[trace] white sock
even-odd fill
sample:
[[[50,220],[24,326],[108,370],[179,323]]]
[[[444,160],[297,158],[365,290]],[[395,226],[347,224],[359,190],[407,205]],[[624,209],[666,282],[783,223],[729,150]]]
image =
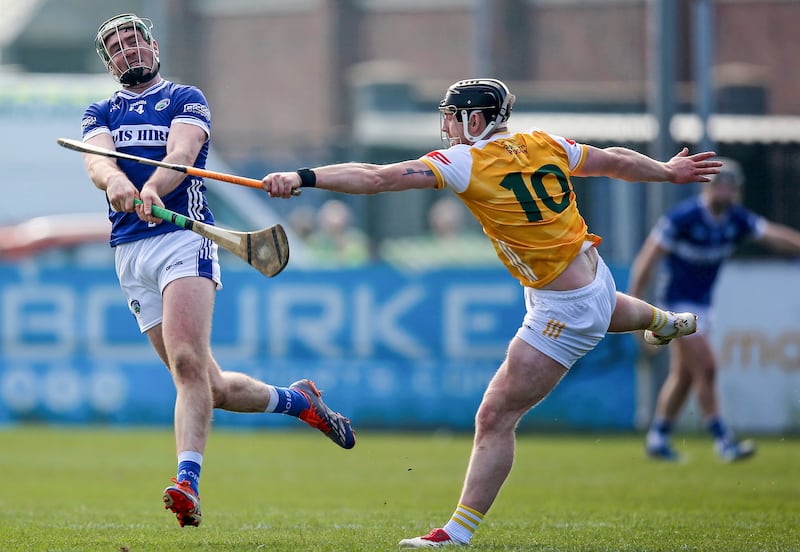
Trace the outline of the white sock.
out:
[[[275,409],[278,405],[279,400],[278,393],[274,386],[267,384],[269,395],[268,403],[265,412],[269,413],[275,411]]]
[[[649,430],[646,436],[646,444],[648,448],[659,448],[669,443],[664,434],[654,430]]]
[[[459,504],[451,518],[443,528],[453,540],[465,544],[469,544],[474,533],[483,519],[484,515],[477,511],[462,504]]]
[[[203,456],[201,453],[194,451],[183,451],[178,454],[178,462],[187,461],[193,462],[201,466],[203,462]]]
[[[651,330],[658,335],[664,337],[668,337],[675,333],[674,323],[675,321],[674,316],[667,312],[652,306],[653,314],[653,318],[650,325],[647,329]]]

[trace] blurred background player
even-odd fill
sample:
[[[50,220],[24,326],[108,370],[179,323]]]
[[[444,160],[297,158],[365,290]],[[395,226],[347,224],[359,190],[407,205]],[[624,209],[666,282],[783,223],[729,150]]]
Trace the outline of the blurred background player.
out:
[[[738,442],[723,420],[716,385],[716,359],[708,336],[713,319],[711,303],[714,286],[723,261],[732,255],[737,245],[750,238],[777,252],[800,255],[800,233],[788,227],[771,222],[740,205],[743,172],[736,161],[724,158],[720,173],[704,186],[700,194],[679,204],[657,222],[633,263],[630,279],[630,295],[643,298],[657,263],[665,258],[664,281],[657,292],[656,302],[666,309],[686,309],[699,314],[697,333],[675,342],[670,348],[669,373],[658,394],[655,413],[646,438],[646,454],[655,459],[673,461],[681,459],[669,442],[672,428],[690,392],[694,391],[706,427],[713,437],[716,452],[725,462],[749,458],[756,452],[755,444],[750,440]]]
[[[106,194],[112,226],[111,238],[119,281],[142,333],[146,333],[155,351],[171,372],[177,393],[174,414],[175,434],[178,459],[177,476],[163,494],[164,504],[175,513],[181,526],[200,525],[199,479],[213,407],[240,412],[273,412],[293,415],[316,427],[342,447],[351,448],[356,441],[347,419],[327,408],[313,382],[303,379],[285,388],[271,386],[240,373],[222,371],[212,355],[210,345],[211,324],[215,295],[221,284],[216,244],[198,235],[150,216],[153,203],[207,223],[215,221],[205,199],[203,180],[179,172],[93,155],[84,155],[85,165],[94,184]],[[96,50],[110,73],[123,87],[108,99],[90,105],[81,122],[84,142],[144,157],[204,168],[208,151],[211,119],[206,99],[199,89],[161,79],[158,46],[151,32],[152,21],[130,14],[122,14],[105,21],[99,28],[95,42]],[[134,198],[142,199],[143,205],[134,208]]]
[[[602,239],[590,233],[578,210],[570,176],[606,176],[635,181],[666,181],[678,183],[705,181],[719,166],[710,151],[689,156],[686,149],[665,163],[619,146],[602,150],[535,129],[524,132],[509,132],[507,125],[515,97],[502,82],[494,79],[462,80],[450,86],[440,104],[442,138],[448,147],[428,153],[423,158],[386,165],[347,163],[265,175],[262,186],[271,196],[290,197],[293,189],[303,186],[356,194],[449,187],[477,218],[506,268],[523,285],[527,314],[509,346],[507,356],[489,384],[476,415],[474,443],[460,500],[449,522],[426,535],[402,540],[399,545],[414,548],[469,544],[474,533],[497,496],[513,465],[516,426],[524,414],[546,397],[576,361],[594,348],[608,332],[655,330],[664,342],[695,331],[696,315],[689,313],[667,313],[639,299],[617,292],[613,277],[595,248]]]

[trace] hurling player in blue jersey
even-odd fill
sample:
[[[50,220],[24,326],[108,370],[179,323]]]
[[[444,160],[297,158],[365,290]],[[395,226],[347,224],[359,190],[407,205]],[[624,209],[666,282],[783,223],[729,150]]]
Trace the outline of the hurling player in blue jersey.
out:
[[[714,440],[715,450],[723,461],[734,461],[749,458],[755,454],[755,444],[749,440],[738,442],[722,418],[719,398],[715,384],[716,362],[708,336],[713,288],[721,265],[744,240],[752,239],[777,252],[800,255],[800,233],[788,227],[771,222],[739,205],[743,174],[739,164],[729,159],[720,159],[723,163],[719,173],[704,185],[702,193],[681,203],[660,219],[651,232],[634,262],[631,273],[630,294],[642,298],[657,264],[663,258],[665,267],[664,280],[657,294],[662,307],[672,310],[687,310],[698,314],[698,332],[673,342],[670,352],[669,374],[659,393],[654,417],[646,439],[646,451],[651,458],[673,461],[681,459],[669,442],[671,429],[690,391],[694,391],[707,428]],[[660,345],[657,335],[644,335],[647,342]]]
[[[323,404],[320,393],[310,380],[300,380],[287,387],[275,387],[236,372],[222,371],[211,353],[210,338],[215,292],[222,287],[216,245],[202,236],[151,216],[151,205],[158,205],[210,224],[214,220],[205,198],[203,180],[176,171],[93,155],[84,155],[85,166],[93,183],[106,194],[112,228],[110,243],[115,249],[116,271],[129,306],[142,333],[146,333],[156,353],[170,370],[177,392],[174,412],[175,434],[178,459],[177,476],[163,494],[164,505],[175,513],[181,526],[198,526],[201,520],[198,484],[213,408],[242,412],[271,412],[294,415],[325,434],[344,449],[353,447],[356,440],[348,420]],[[103,22],[95,39],[96,50],[111,74],[123,87],[108,99],[89,105],[82,119],[82,139],[89,144],[167,162],[204,168],[208,151],[211,116],[206,100],[200,89],[167,81],[159,75],[158,45],[151,32],[152,22],[132,14],[122,14]],[[133,206],[136,198],[144,204]]]

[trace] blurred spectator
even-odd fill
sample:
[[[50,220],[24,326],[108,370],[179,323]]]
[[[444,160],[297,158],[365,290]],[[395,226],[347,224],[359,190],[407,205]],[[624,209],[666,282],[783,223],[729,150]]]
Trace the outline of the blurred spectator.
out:
[[[352,213],[350,207],[342,201],[337,199],[331,199],[322,204],[317,214],[316,226],[308,237],[307,241],[313,261],[320,266],[359,266],[369,261],[369,243],[366,234],[352,225]]]
[[[288,224],[300,239],[307,243],[313,234],[315,229],[315,212],[310,206],[304,205],[296,208],[288,214],[287,219]]]
[[[380,248],[380,256],[388,262],[399,267],[409,269],[418,269],[441,268],[451,266],[476,266],[499,265],[496,253],[489,240],[480,232],[469,227],[464,205],[458,200],[448,196],[439,199],[433,203],[428,212],[428,225],[431,233],[424,236],[384,240]]]

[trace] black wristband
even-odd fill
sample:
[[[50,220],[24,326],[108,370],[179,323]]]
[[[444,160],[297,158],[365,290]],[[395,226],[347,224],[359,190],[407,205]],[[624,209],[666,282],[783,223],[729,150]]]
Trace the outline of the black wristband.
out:
[[[316,175],[312,169],[306,168],[301,168],[295,171],[301,177],[301,187],[316,187]]]

